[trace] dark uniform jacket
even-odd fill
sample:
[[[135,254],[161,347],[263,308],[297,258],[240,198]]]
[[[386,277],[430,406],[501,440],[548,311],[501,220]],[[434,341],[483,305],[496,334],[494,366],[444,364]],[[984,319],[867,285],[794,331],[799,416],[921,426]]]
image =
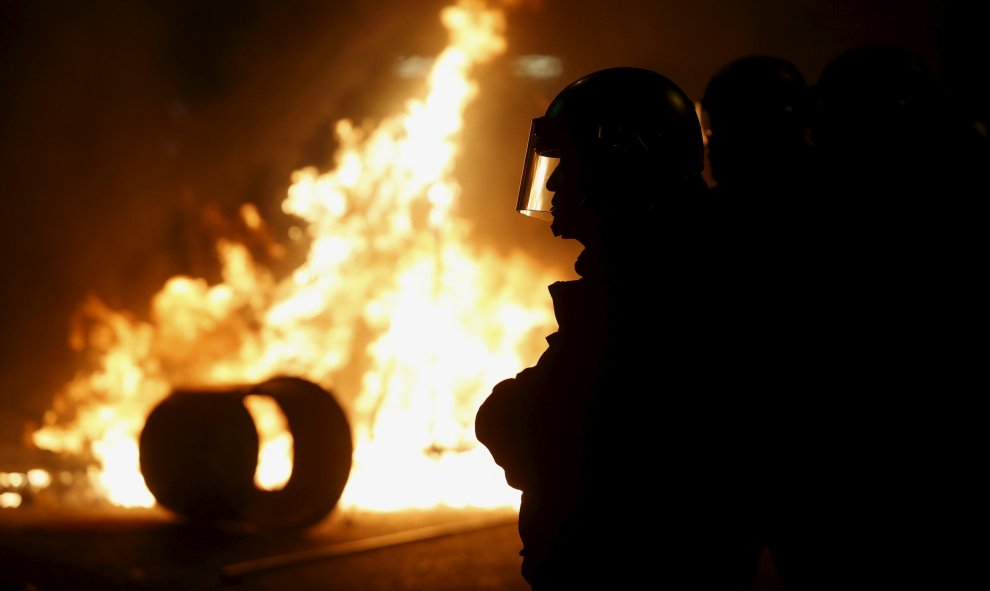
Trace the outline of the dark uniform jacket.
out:
[[[523,492],[518,526],[523,546],[523,576],[537,589],[632,585],[648,576],[668,581],[695,570],[683,560],[698,560],[697,542],[708,545],[699,553],[707,558],[721,546],[740,545],[736,535],[730,543],[722,535],[708,541],[706,528],[724,528],[727,506],[740,504],[719,483],[738,484],[736,461],[725,458],[747,455],[748,442],[732,441],[736,415],[724,402],[726,378],[739,378],[717,356],[730,346],[716,335],[722,314],[712,289],[712,268],[702,264],[701,235],[696,243],[680,243],[680,254],[659,246],[641,245],[623,264],[607,265],[578,260],[579,280],[557,282],[549,287],[559,329],[547,338],[548,346],[536,364],[497,384],[477,414],[476,434],[505,472],[507,483]]]

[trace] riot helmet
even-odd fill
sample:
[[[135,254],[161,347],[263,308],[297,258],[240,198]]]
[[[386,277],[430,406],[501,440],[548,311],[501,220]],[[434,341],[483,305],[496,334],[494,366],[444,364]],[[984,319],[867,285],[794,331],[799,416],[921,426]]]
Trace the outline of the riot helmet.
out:
[[[883,149],[902,151],[927,143],[942,120],[945,108],[938,79],[921,56],[906,48],[878,45],[870,45],[849,50],[827,63],[815,87],[818,113],[814,138],[817,145],[838,151],[861,149],[880,144]]]
[[[789,137],[796,142],[802,140],[810,119],[811,104],[809,86],[795,64],[782,58],[766,55],[754,55],[737,59],[720,68],[708,83],[701,101],[705,123],[705,132],[709,139],[721,133],[728,135],[761,131],[760,136],[768,132]],[[754,134],[746,136],[751,139],[760,139]]]
[[[880,45],[858,47],[842,54],[826,64],[816,85],[817,118],[812,136],[829,183],[840,185],[843,192],[854,186],[857,193],[871,196],[870,203],[876,207],[890,196],[903,203],[915,202],[917,196],[940,190],[950,177],[958,174],[957,147],[950,131],[948,109],[939,80],[920,55],[910,49]]]
[[[571,83],[556,95],[543,116],[532,121],[516,209],[523,214],[548,220],[553,219],[554,193],[565,183],[579,188],[581,204],[600,216],[624,213],[635,215],[656,205],[659,198],[692,183],[705,183],[701,178],[704,162],[702,130],[693,103],[681,88],[665,76],[647,69],[632,67],[614,67],[591,73]]]
[[[795,64],[782,58],[766,55],[754,55],[735,59],[719,69],[708,82],[701,100],[704,131],[707,138],[712,177],[719,185],[775,182],[796,166],[794,160],[805,157],[812,120],[812,104],[810,88]]]

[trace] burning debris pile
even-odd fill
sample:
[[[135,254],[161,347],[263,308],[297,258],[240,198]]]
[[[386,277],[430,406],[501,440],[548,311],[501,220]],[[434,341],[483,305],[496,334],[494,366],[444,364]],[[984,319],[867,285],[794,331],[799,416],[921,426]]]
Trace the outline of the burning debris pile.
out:
[[[149,320],[111,309],[96,298],[83,303],[70,343],[88,356],[90,364],[63,388],[32,439],[38,448],[91,462],[88,484],[99,498],[120,506],[150,506],[156,503],[140,470],[139,436],[151,411],[176,390],[219,389],[262,383],[274,376],[293,376],[335,393],[353,432],[353,466],[338,505],[378,510],[440,506],[516,506],[518,498],[473,436],[474,415],[493,384],[523,367],[543,349],[543,336],[553,329],[553,316],[543,287],[553,281],[548,270],[521,254],[504,255],[471,245],[471,224],[453,214],[461,189],[453,174],[464,110],[480,89],[469,76],[471,68],[504,52],[504,14],[481,1],[463,0],[440,13],[451,41],[432,63],[426,96],[408,101],[403,112],[368,126],[341,120],[336,125],[336,169],[297,171],[282,210],[304,221],[289,237],[309,246],[303,263],[283,279],[254,260],[245,244],[222,240],[217,246],[224,274],[220,284],[188,276],[172,277],[154,297]],[[291,487],[293,467],[292,439],[275,429],[261,429],[255,480],[261,488]],[[270,410],[250,408],[255,426],[269,424]]]

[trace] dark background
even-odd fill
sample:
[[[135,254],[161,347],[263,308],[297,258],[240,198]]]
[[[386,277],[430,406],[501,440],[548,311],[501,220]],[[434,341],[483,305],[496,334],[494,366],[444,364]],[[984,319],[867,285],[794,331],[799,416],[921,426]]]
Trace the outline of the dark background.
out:
[[[213,271],[199,213],[205,203],[231,217],[242,202],[255,203],[280,237],[291,222],[278,210],[293,171],[305,165],[332,168],[332,123],[343,117],[379,119],[398,110],[423,84],[396,76],[395,60],[411,55],[435,56],[448,42],[437,14],[452,1],[408,0],[102,0],[97,2],[0,0],[0,330],[0,445],[19,445],[78,362],[67,346],[69,317],[87,292],[140,315],[166,278],[178,273],[210,276]],[[987,3],[925,0],[694,0],[690,2],[543,0],[517,3],[508,10],[508,52],[477,71],[482,93],[468,111],[458,175],[464,189],[459,212],[476,221],[477,240],[504,248],[525,248],[569,269],[571,250],[553,240],[546,226],[514,214],[513,205],[529,122],[566,83],[592,70],[613,65],[637,65],[662,71],[698,99],[714,70],[735,58],[759,52],[790,58],[812,83],[830,58],[866,42],[894,44],[918,51],[940,75],[959,106],[987,111]],[[517,56],[538,53],[562,57],[565,71],[559,78],[539,82],[513,76],[512,63]]]

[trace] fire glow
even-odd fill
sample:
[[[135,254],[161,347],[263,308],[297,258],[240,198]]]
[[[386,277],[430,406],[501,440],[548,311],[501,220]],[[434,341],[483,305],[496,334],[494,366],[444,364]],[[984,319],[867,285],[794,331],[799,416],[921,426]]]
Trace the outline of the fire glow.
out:
[[[255,262],[244,244],[222,241],[217,245],[223,268],[223,282],[211,285],[201,278],[172,277],[154,297],[149,321],[110,308],[94,297],[81,305],[70,343],[89,355],[92,365],[63,388],[33,439],[38,448],[92,457],[101,468],[92,475],[97,494],[119,506],[149,506],[155,503],[140,474],[137,440],[148,412],[177,386],[258,383],[277,373],[301,376],[333,391],[347,412],[354,436],[354,465],[339,506],[377,510],[454,506],[494,507],[518,505],[518,496],[473,434],[474,414],[495,383],[524,367],[541,349],[555,323],[544,286],[554,281],[550,272],[523,254],[501,254],[470,245],[471,224],[452,214],[461,190],[453,175],[464,111],[479,89],[469,76],[472,67],[504,53],[504,14],[480,1],[463,0],[440,12],[451,41],[434,61],[425,98],[409,100],[404,111],[375,125],[357,126],[345,119],[336,123],[336,168],[324,174],[313,168],[296,171],[282,211],[305,220],[309,248],[305,261],[283,280]],[[248,404],[263,441],[255,483],[261,488],[279,488],[291,472],[291,439],[269,405],[257,400]],[[242,211],[249,228],[264,224],[251,206]]]

